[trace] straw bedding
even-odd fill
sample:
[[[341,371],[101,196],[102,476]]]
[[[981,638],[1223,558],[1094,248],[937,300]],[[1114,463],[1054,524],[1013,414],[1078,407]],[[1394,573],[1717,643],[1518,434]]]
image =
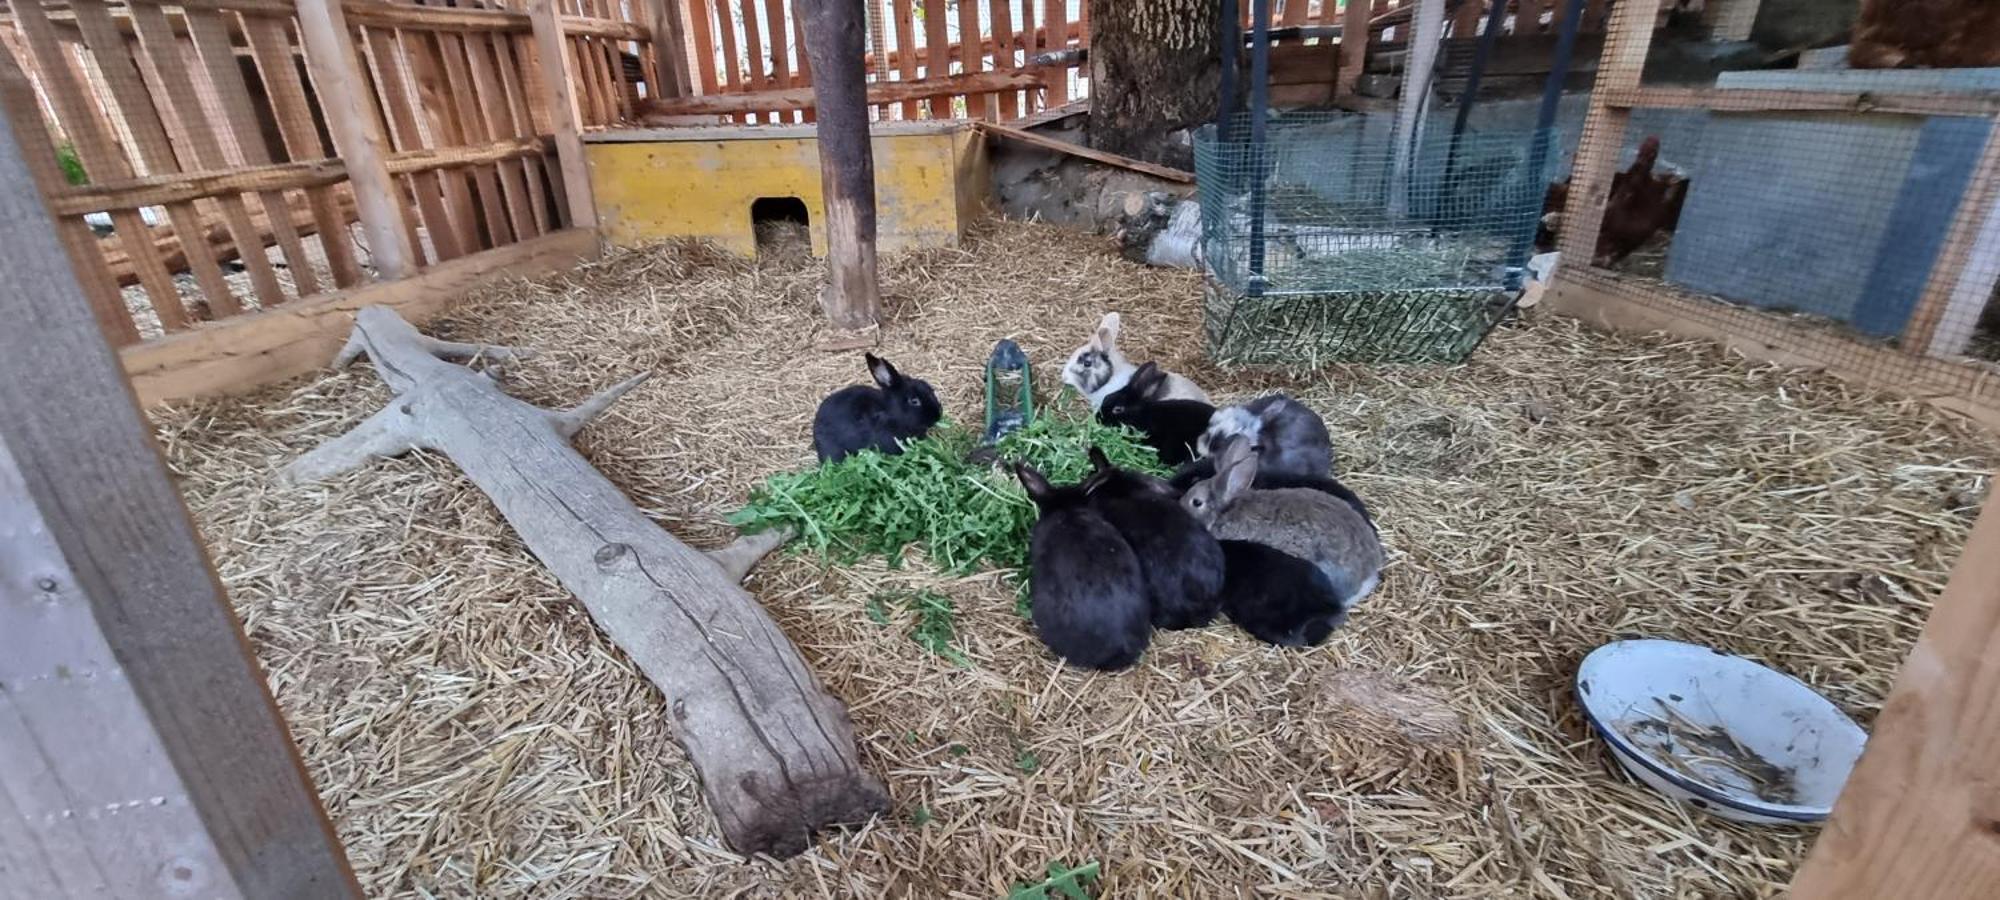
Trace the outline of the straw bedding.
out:
[[[1020,340],[1045,387],[1103,310],[1123,311],[1128,352],[1188,373],[1222,398],[1284,388],[1329,419],[1344,476],[1377,511],[1393,559],[1383,587],[1327,645],[1305,653],[1266,649],[1227,626],[1159,636],[1140,669],[1114,677],[1059,669],[1036,642],[999,574],[944,578],[922,560],[835,567],[805,555],[775,556],[748,584],[853,714],[866,763],[891,786],[894,813],[787,862],[741,861],[723,850],[654,691],[445,458],[421,453],[304,489],[275,490],[274,470],[377,408],[387,391],[365,366],[160,414],[163,441],[354,865],[371,895],[407,897],[842,896],[995,897],[1061,863],[1101,862],[1104,896],[1620,897],[1772,896],[1793,873],[1812,832],[1733,826],[1677,808],[1621,778],[1576,711],[1569,679],[1585,652],[1622,635],[1678,637],[1761,658],[1810,682],[1868,725],[1964,539],[1997,457],[1993,445],[1919,404],[1862,394],[1834,380],[1731,360],[1706,345],[1608,337],[1557,319],[1504,327],[1464,367],[1339,367],[1308,377],[1217,372],[1199,357],[1199,286],[1189,274],[1134,268],[1091,240],[1043,226],[1001,223],[966,246],[884,260],[890,320],[881,353],[936,384],[952,415],[977,416],[980,367],[995,338]],[[809,260],[749,264],[681,245],[616,255],[559,279],[487,290],[432,329],[452,337],[541,348],[505,376],[513,393],[553,406],[645,369],[658,374],[579,439],[585,453],[666,528],[702,547],[726,541],[725,518],[763,476],[809,464],[808,419],[822,393],[864,377],[858,352],[819,352],[818,271]],[[924,590],[953,600],[959,665],[911,640],[914,616],[880,599]]]

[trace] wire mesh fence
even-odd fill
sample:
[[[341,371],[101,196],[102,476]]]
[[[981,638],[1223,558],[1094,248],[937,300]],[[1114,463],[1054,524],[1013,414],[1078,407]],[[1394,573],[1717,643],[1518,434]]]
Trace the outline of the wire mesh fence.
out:
[[[1225,364],[1306,365],[1335,361],[1453,361],[1463,358],[1505,314],[1518,287],[1558,144],[1554,131],[1490,130],[1453,135],[1449,120],[1427,121],[1412,141],[1397,140],[1394,119],[1385,114],[1294,113],[1270,120],[1262,145],[1253,142],[1247,116],[1232,122],[1226,132],[1208,125],[1196,137],[1196,165],[1202,216],[1201,250],[1209,281],[1205,317],[1210,353]]]

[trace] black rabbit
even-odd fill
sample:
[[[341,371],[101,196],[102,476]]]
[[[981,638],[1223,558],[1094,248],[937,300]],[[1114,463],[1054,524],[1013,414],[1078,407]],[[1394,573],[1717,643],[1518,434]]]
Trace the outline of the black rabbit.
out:
[[[863,354],[876,386],[854,385],[837,390],[822,401],[813,419],[813,444],[820,463],[837,462],[854,453],[872,448],[886,455],[900,454],[902,442],[923,437],[940,419],[943,411],[931,386],[923,380],[902,375],[890,363],[871,354]]]
[[[1141,431],[1163,462],[1169,465],[1179,465],[1193,458],[1195,447],[1207,429],[1215,408],[1209,403],[1191,400],[1149,400],[1168,375],[1153,362],[1147,362],[1135,372],[1125,387],[1106,397],[1098,411],[1099,420],[1108,425],[1128,425]]]
[[[1178,504],[1177,496],[1162,479],[1112,466],[1101,450],[1093,446],[1089,452],[1095,471],[1083,484],[1091,505],[1118,529],[1138,558],[1151,605],[1151,622],[1157,628],[1182,629],[1208,625],[1219,611],[1224,569],[1221,547],[1213,536]]]
[[[1222,593],[1222,609],[1229,618],[1253,637],[1271,644],[1294,647],[1318,645],[1345,621],[1346,614],[1334,585],[1318,566],[1265,544],[1243,540],[1223,540],[1219,542],[1225,561],[1225,578]]]
[[[1052,487],[1036,469],[1019,463],[1014,471],[1040,512],[1032,531],[1030,555],[1031,615],[1039,638],[1055,654],[1071,664],[1091,669],[1116,670],[1135,665],[1151,639],[1150,606],[1139,560],[1115,526],[1089,504],[1082,485]]]

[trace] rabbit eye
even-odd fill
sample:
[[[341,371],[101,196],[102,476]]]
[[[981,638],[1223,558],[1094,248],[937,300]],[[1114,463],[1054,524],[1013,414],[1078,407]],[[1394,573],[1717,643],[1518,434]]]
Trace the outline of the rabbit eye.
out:
[[[1204,506],[1204,501],[1198,497],[1191,500],[1191,505],[1197,508]]]

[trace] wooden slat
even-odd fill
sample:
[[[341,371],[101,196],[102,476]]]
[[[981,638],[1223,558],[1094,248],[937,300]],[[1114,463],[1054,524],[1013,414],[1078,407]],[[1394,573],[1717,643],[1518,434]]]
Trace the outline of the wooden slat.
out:
[[[1476,36],[1485,10],[1485,0],[1458,0],[1457,7],[1452,11],[1450,33],[1453,38],[1464,39]],[[1290,14],[1292,5],[1304,6],[1303,0],[1287,0],[1287,14],[1282,24],[1289,26],[1303,24],[1303,21],[1294,21]]]
[[[632,108],[635,91],[628,80],[622,58],[622,49],[616,42],[602,38],[598,43],[601,49],[607,67],[612,76],[612,84],[615,89],[616,113],[616,121],[629,120],[634,112]]]
[[[870,105],[976,94],[1041,86],[1043,73],[1024,72],[988,72],[975,75],[957,75],[935,80],[877,82],[867,85],[867,98]],[[646,105],[642,118],[658,118],[697,115],[717,115],[753,111],[785,111],[811,108],[815,101],[811,87],[750,94],[726,94],[665,100]]]
[[[487,104],[481,94],[468,66],[467,41],[483,40],[483,36],[440,32],[435,35],[442,58],[449,98],[456,104],[456,117],[462,146],[490,145],[497,138],[486,119]],[[497,165],[477,164],[469,169],[487,236],[487,248],[517,241],[506,213],[508,204],[503,194]]]
[[[924,13],[926,64],[923,77],[929,79],[947,76],[950,70],[951,44],[948,35],[949,0],[924,0]],[[934,119],[951,119],[953,112],[952,99],[948,97],[932,97],[929,102],[930,117]]]
[[[91,178],[119,179],[132,177],[132,168],[112,139],[108,123],[92,102],[57,39],[39,3],[21,3],[15,10],[15,21],[44,78],[60,122],[74,144],[80,160]],[[137,212],[127,210],[111,212],[115,233],[128,242],[144,245],[132,258],[146,293],[157,311],[166,306],[181,310],[178,288],[158,257],[150,253],[150,229]]]
[[[746,88],[753,93],[773,89],[772,85],[766,75],[766,63],[763,38],[759,28],[759,0],[741,0],[740,7],[741,24],[744,30],[744,58],[747,64]]]
[[[891,82],[892,62],[888,47],[888,39],[892,26],[888,23],[893,17],[890,0],[866,0],[865,10],[869,30],[865,44],[876,49],[864,55],[864,83]],[[873,120],[886,121],[894,118],[894,111],[888,106],[874,107]],[[811,0],[794,0],[805,4]],[[802,21],[806,14],[802,12],[800,16]],[[805,46],[802,36],[801,47]]]
[[[918,79],[918,65],[912,0],[893,0],[893,21],[900,58],[897,62],[901,81],[910,82]],[[921,116],[918,102],[910,101],[902,104],[901,119],[914,120]]]
[[[275,164],[218,171],[199,171],[140,177],[67,188],[61,192],[51,205],[57,215],[75,215],[111,209],[132,209],[242,193],[301,188],[335,183],[346,178],[346,167],[338,160],[315,160],[307,162]]]
[[[216,137],[219,129],[210,123],[206,110],[194,95],[197,83],[182,57],[182,47],[161,8],[143,2],[127,7],[143,53],[138,59],[156,72],[154,96],[164,96],[170,105],[165,120],[177,126],[176,144],[182,148],[182,168],[191,171],[213,171],[231,168]],[[239,250],[237,256],[244,264],[261,307],[283,303],[286,298],[259,232],[252,224],[241,195],[230,193],[214,198],[227,227]],[[294,234],[291,241],[281,246],[301,295],[318,292],[317,279]]]
[[[2000,623],[2000,502],[1989,499],[1876,721],[1866,749],[1789,891],[1797,900],[1872,900],[1876,898],[1988,898],[2000,887],[2000,814],[1993,788],[1994,752],[2000,741]]]
[[[403,203],[383,160],[388,144],[374,98],[361,78],[360,59],[339,5],[331,0],[299,0],[299,26],[313,80],[335,146],[345,164],[377,272],[389,279],[403,278],[417,269],[417,248],[404,228]],[[254,48],[261,44],[259,66],[269,85],[274,76],[295,90],[298,78],[282,30],[259,39],[260,26],[276,28],[276,23],[249,18],[245,23]],[[294,106],[294,114],[305,110],[302,96]]]
[[[746,89],[743,80],[743,66],[733,18],[730,8],[730,0],[714,0],[714,18],[719,27],[722,58],[725,67],[722,73],[724,85],[723,90],[731,92],[741,92]],[[740,116],[739,121],[749,122],[749,116]]]
[[[358,898],[361,893],[192,520],[115,357],[99,334],[35,189],[10,124],[0,123],[0,277],[0,410],[0,618],[0,658],[6,683],[0,702],[0,855],[6,862],[0,889],[11,897],[235,897]]]
[[[1753,90],[1643,86],[1631,88],[1603,90],[1602,102],[1615,108],[1687,108],[1722,112],[1825,111],[1898,115],[1990,117],[2000,114],[2000,91],[1990,90],[1927,94],[1917,93],[1883,93],[1862,91],[1776,90]]]
[[[701,94],[713,94],[718,92],[720,84],[716,67],[714,35],[708,4],[709,0],[682,0],[689,15],[689,26],[693,37],[696,73]]]
[[[419,150],[427,147],[415,111],[401,53],[393,32],[377,28],[363,29],[372,70],[376,77],[376,92],[387,114],[386,120],[391,127],[387,137],[395,151]],[[415,196],[416,207],[426,234],[438,260],[450,260],[466,254],[469,250],[461,244],[459,229],[446,205],[444,181],[436,172],[419,172],[408,178]]]
[[[793,46],[796,50],[797,72],[793,87],[809,87],[812,83],[812,72],[805,44],[803,18],[796,10],[788,9],[792,23],[793,39]],[[812,109],[800,110],[801,121],[813,124],[816,120],[816,111]]]
[[[516,138],[524,133],[516,118],[512,101],[503,86],[495,52],[496,37],[492,35],[472,35],[465,39],[474,91],[488,133],[495,139]],[[519,157],[499,162],[497,172],[510,220],[515,241],[524,240],[539,234],[531,208],[534,204],[525,165]]]
[[[2000,257],[1992,246],[2000,202],[2000,123],[1990,128],[1979,162],[1958,201],[1946,238],[1931,268],[1924,290],[1899,342],[1905,351],[1941,357],[1958,355],[1977,329],[1980,314],[1993,295],[1994,270],[2000,269]]]
[[[770,86],[777,89],[787,89],[802,86],[794,81],[788,50],[788,41],[794,27],[787,17],[785,0],[765,0],[764,19],[768,37],[768,56],[773,77]],[[788,116],[775,120],[780,122],[792,121],[796,118]]]
[[[990,134],[1079,157],[1085,159],[1142,173],[1159,179],[1185,184],[1192,184],[1196,181],[1193,173],[1098,150],[1008,125],[982,122],[974,126]]]
[[[530,0],[530,13],[542,77],[542,90],[546,93],[556,141],[563,194],[566,198],[570,228],[596,229],[597,221],[575,106],[574,83],[566,76],[569,70],[564,59],[564,42],[550,0]]]
[[[1022,51],[1024,68],[1029,59],[1046,48],[1048,42],[1046,32],[1036,24],[1044,18],[1037,13],[1039,0],[1021,0],[1020,15],[1018,30]],[[1031,114],[1047,105],[1043,92],[1025,91],[1023,113]]]
[[[1294,27],[1306,24],[1310,5],[1309,0],[1283,0],[1282,8],[1275,24],[1281,27]],[[1462,5],[1476,6],[1479,0],[1461,0]]]
[[[1044,21],[1044,51],[1061,50],[1068,48],[1070,31],[1067,15],[1067,0],[1046,0],[1046,17]],[[1060,106],[1069,102],[1068,71],[1064,68],[1053,71],[1050,78],[1046,106]]]
[[[249,42],[289,160],[296,161],[322,160],[329,156],[313,123],[282,26],[270,19],[245,19],[242,28]],[[198,52],[225,109],[247,111],[255,109],[222,14],[208,9],[185,9],[184,16]],[[337,287],[351,286],[363,281],[343,211],[332,188],[308,188],[305,193],[318,227],[319,241]],[[258,166],[272,163],[261,132],[245,117],[227,117],[246,165]],[[281,209],[289,209],[282,195],[262,194],[267,218],[289,221]],[[283,55],[275,55],[274,45],[284,45]]]
[[[100,329],[115,346],[136,343],[140,337],[116,284],[106,277],[106,267],[94,235],[77,217],[59,217],[55,224],[57,236],[62,243]],[[68,186],[56,160],[56,150],[45,128],[25,127],[13,132],[45,203]],[[5,48],[0,48],[0,101],[9,120],[16,123],[40,123],[43,117],[31,80]]]
[[[994,48],[993,70],[1005,72],[1015,70],[1015,38],[1010,0],[989,0],[989,13],[991,21],[991,41]],[[996,120],[1010,121],[1020,117],[1021,107],[1018,93],[1010,90],[996,94]]]
[[[541,132],[535,122],[529,97],[523,83],[526,72],[524,65],[529,58],[520,38],[496,36],[493,44],[496,66],[499,71],[502,90],[511,109],[517,135],[535,134]],[[521,158],[526,179],[529,208],[537,233],[546,234],[556,229],[546,200],[544,156],[531,155]]]
[[[1353,97],[1360,78],[1365,72],[1368,43],[1370,8],[1368,0],[1347,0],[1342,15],[1342,34],[1339,45],[1340,53],[1335,95],[1337,101]]]
[[[962,73],[976,74],[984,70],[984,58],[979,49],[983,44],[982,31],[980,20],[980,0],[958,0],[956,9],[960,32],[960,41],[958,45]],[[967,116],[989,121],[994,120],[995,98],[991,93],[966,97]]]

